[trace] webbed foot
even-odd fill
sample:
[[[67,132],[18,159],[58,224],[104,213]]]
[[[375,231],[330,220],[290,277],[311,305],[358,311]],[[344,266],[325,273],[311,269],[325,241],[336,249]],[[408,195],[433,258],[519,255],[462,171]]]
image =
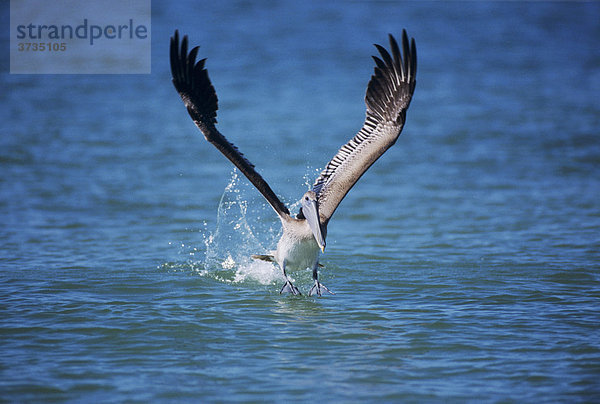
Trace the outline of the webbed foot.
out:
[[[309,292],[309,296],[312,296],[315,292],[318,296],[322,296],[322,293],[325,291],[333,295],[335,295],[335,293],[330,291],[326,286],[322,284],[317,280],[315,280],[315,282]]]
[[[280,294],[285,293],[291,293],[294,295],[301,295],[301,294],[297,287],[292,284],[291,281],[287,280],[285,284],[283,286],[280,292]]]

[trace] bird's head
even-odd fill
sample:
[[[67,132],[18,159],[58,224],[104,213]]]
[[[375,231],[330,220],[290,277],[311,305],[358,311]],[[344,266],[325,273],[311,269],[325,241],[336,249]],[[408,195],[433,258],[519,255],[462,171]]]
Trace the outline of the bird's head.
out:
[[[301,209],[299,214],[299,218],[305,218],[308,223],[311,230],[318,245],[323,253],[326,245],[325,239],[326,235],[320,220],[317,195],[312,191],[307,191],[303,196],[301,202]]]

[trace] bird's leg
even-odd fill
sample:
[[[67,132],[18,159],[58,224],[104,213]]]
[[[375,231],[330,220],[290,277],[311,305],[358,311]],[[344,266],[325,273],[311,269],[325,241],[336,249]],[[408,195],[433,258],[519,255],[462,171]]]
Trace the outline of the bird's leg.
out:
[[[315,293],[319,296],[321,296],[324,290],[332,295],[336,293],[330,291],[325,285],[321,284],[318,280],[318,269],[319,265],[318,262],[314,265],[313,270],[313,276],[314,284],[310,290],[309,292],[309,296],[312,296],[314,292]]]
[[[301,294],[297,287],[295,287],[287,276],[285,268],[286,264],[285,259],[283,263],[281,266],[286,281],[281,290],[280,289],[280,294],[287,292],[291,293],[294,295],[301,295]]]

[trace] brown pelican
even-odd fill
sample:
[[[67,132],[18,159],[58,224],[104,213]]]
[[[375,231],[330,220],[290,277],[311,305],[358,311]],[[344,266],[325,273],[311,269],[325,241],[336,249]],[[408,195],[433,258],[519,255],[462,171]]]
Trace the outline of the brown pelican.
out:
[[[217,96],[204,65],[206,58],[195,63],[199,47],[194,47],[188,54],[188,39],[185,35],[180,44],[178,30],[170,41],[170,59],[173,84],[180,95],[191,117],[204,136],[242,172],[267,200],[282,221],[283,233],[272,255],[258,255],[252,257],[275,262],[279,265],[286,280],[280,292],[300,293],[297,287],[293,285],[287,274],[288,270],[312,269],[314,284],[308,294],[334,293],[318,281],[319,255],[325,248],[328,223],[336,209],[347,193],[372,164],[389,148],[395,143],[404,126],[406,114],[415,88],[417,56],[414,39],[409,40],[403,29],[402,38],[402,52],[393,36],[389,35],[391,54],[380,45],[375,45],[381,57],[373,56],[376,66],[368,84],[365,98],[366,108],[366,119],[360,131],[339,150],[319,175],[311,189],[302,196],[300,212],[294,217],[255,168],[232,143],[227,140],[216,128],[218,103]]]

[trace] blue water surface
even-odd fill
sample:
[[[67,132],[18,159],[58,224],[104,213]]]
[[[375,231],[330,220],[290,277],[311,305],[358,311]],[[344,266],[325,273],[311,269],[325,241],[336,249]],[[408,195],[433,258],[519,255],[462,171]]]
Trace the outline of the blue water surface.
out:
[[[152,75],[9,75],[6,62],[0,77],[0,246],[0,401],[257,402],[324,400],[334,402],[598,402],[600,398],[600,77],[600,2],[394,2],[332,1],[212,2],[184,0],[152,3]],[[417,86],[402,136],[349,193],[330,223],[321,279],[337,295],[320,298],[280,295],[281,273],[269,263],[251,261],[250,254],[272,250],[280,233],[279,221],[257,191],[198,132],[169,80],[168,39],[176,28],[198,46],[219,96],[219,130],[242,150],[292,209],[328,160],[363,125],[365,88],[373,69],[374,42],[386,45],[388,32],[399,36],[404,27],[416,39],[419,55]],[[303,293],[311,286],[311,272],[293,274]],[[0,41],[6,50],[9,44],[6,32]]]

